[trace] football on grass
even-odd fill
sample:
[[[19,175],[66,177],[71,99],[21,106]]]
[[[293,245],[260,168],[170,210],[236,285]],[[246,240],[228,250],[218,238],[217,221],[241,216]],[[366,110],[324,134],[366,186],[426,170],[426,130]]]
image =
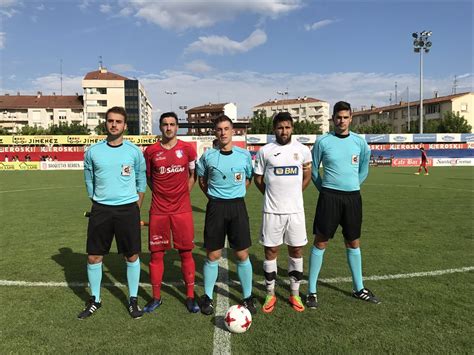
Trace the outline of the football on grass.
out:
[[[240,305],[235,305],[230,307],[226,313],[225,320],[225,324],[228,330],[233,333],[243,333],[248,330],[252,322],[252,317],[248,309]]]

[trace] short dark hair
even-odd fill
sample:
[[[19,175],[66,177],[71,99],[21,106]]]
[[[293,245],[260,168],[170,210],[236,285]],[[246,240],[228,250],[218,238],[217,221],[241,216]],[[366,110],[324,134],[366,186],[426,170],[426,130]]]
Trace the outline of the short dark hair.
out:
[[[106,121],[109,113],[114,113],[122,115],[124,118],[124,123],[127,123],[127,113],[124,107],[116,106],[113,107],[108,109],[105,115],[105,117]]]
[[[293,120],[291,114],[288,112],[279,112],[281,113],[276,114],[273,119],[273,128],[275,128],[278,123],[286,121],[289,121],[293,127]]]
[[[160,126],[161,126],[163,119],[167,117],[173,117],[175,120],[177,125],[178,123],[178,117],[175,112],[164,112],[160,117],[159,122]]]
[[[351,112],[352,112],[350,103],[344,101],[340,101],[336,103],[333,108],[333,116],[335,116],[337,112],[347,110]]]
[[[230,122],[230,123],[233,128],[233,122],[227,115],[223,114],[219,116],[214,120],[214,128],[217,128],[217,125],[222,122],[226,122],[224,121]]]

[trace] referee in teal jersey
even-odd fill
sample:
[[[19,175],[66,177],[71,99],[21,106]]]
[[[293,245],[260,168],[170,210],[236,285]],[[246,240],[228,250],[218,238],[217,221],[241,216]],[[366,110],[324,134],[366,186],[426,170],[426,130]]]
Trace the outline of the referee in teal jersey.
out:
[[[143,313],[138,305],[137,297],[140,275],[140,265],[139,254],[141,250],[140,209],[146,189],[146,167],[144,158],[140,149],[129,141],[123,140],[123,134],[127,127],[127,115],[125,109],[121,107],[112,107],[107,111],[105,125],[107,132],[107,139],[91,146],[85,154],[84,163],[84,175],[88,195],[92,202],[92,207],[89,220],[87,236],[87,250],[88,256],[87,273],[92,295],[82,312],[78,315],[78,319],[86,319],[102,306],[100,294],[103,256],[109,253],[112,241],[115,235],[118,252],[125,256],[127,267],[127,278],[130,298],[128,308],[130,315],[136,319],[141,317]]]
[[[345,242],[347,259],[352,276],[353,284],[352,294],[355,298],[374,303],[380,303],[379,299],[363,285],[360,243],[362,216],[362,201],[360,193],[360,186],[367,177],[369,168],[370,151],[366,140],[349,130],[352,117],[351,104],[341,101],[334,105],[332,118],[335,130],[318,138],[313,148],[312,155],[313,159],[312,174],[313,181],[319,191],[319,195],[313,227],[315,238],[310,257],[309,284],[309,292],[306,302],[307,308],[314,308],[318,307],[317,292],[317,280],[322,265],[323,257],[329,239],[333,238],[338,225],[342,225],[342,232]],[[321,177],[319,169],[322,162],[324,175]]]
[[[222,115],[215,119],[215,133],[218,140],[216,147],[206,150],[199,160],[197,166],[197,172],[200,187],[209,199],[206,209],[204,236],[204,244],[207,254],[203,272],[205,293],[201,300],[201,312],[206,315],[211,315],[214,311],[213,300],[213,291],[218,275],[218,260],[220,259],[227,235],[230,247],[234,250],[237,260],[237,272],[242,286],[243,300],[241,304],[247,308],[253,315],[257,312],[252,292],[252,267],[249,257],[248,250],[251,245],[249,219],[244,200],[246,189],[250,183],[253,172],[251,156],[247,150],[233,146],[232,140],[233,132],[233,123],[229,117]]]

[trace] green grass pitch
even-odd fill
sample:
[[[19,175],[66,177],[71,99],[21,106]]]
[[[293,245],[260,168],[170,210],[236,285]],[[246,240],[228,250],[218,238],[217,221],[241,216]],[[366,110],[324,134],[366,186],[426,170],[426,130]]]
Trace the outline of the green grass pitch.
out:
[[[248,333],[231,336],[231,349],[234,354],[263,353],[473,353],[474,280],[472,271],[430,276],[364,282],[383,302],[378,306],[350,298],[351,283],[345,282],[320,283],[318,290],[320,309],[296,313],[286,302],[290,290],[285,283],[287,263],[286,250],[282,248],[277,289],[278,303],[273,314],[258,312]],[[125,309],[127,289],[122,287],[103,288],[103,307],[90,319],[79,321],[75,319],[89,293],[86,287],[1,286],[0,353],[176,353],[209,354],[213,352],[214,319],[200,314],[188,314],[183,304],[184,286],[164,286],[163,304],[159,310],[138,320],[132,320]],[[364,276],[404,274],[461,268],[473,266],[473,228],[474,168],[462,168],[432,168],[429,176],[415,176],[413,168],[373,168],[363,188],[364,214],[363,235],[361,239]],[[87,219],[82,216],[90,207],[85,190],[81,172],[18,172],[0,172],[0,204],[1,238],[0,279],[16,281],[86,283],[85,235]],[[254,273],[254,291],[260,306],[264,296],[262,264],[263,252],[258,242],[262,197],[253,184],[246,199],[250,217],[254,244],[251,251]],[[320,278],[327,279],[350,276],[346,260],[342,237],[339,231],[326,252]],[[196,186],[192,193],[197,245],[195,250],[197,294],[202,295],[202,267],[205,254],[201,244],[206,199]],[[124,261],[115,252],[115,243],[111,254],[105,258],[103,283],[126,283]],[[174,250],[166,255],[164,282],[175,283],[181,279],[179,258]],[[304,194],[308,231],[311,231],[318,191],[311,185]],[[142,282],[149,283],[146,229],[143,229]],[[240,297],[240,286],[231,284],[230,304],[236,304]],[[144,286],[139,292],[141,306],[151,298],[151,288]],[[229,256],[229,278],[237,281],[234,259]],[[148,191],[142,215],[145,220],[151,195]],[[305,279],[307,275],[309,245],[305,251]],[[303,283],[301,291],[305,294],[308,286]]]

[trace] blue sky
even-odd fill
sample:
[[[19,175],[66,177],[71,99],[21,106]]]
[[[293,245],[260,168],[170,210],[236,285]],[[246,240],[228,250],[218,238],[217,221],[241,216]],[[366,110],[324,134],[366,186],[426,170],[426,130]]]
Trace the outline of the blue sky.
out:
[[[109,70],[128,77],[141,79],[157,112],[170,110],[171,100],[163,91],[169,90],[178,91],[173,98],[174,110],[181,104],[190,107],[210,102],[236,102],[239,116],[249,115],[252,106],[278,96],[275,91],[288,89],[290,97],[309,96],[333,102],[343,99],[353,103],[355,107],[388,104],[390,95],[395,98],[395,82],[398,82],[398,99],[406,97],[406,88],[410,87],[411,99],[418,99],[419,54],[413,54],[411,32],[429,30],[433,31],[431,52],[425,56],[425,97],[431,97],[436,89],[441,95],[451,93],[454,75],[459,76],[458,91],[472,91],[473,51],[473,1],[331,1],[279,0],[199,1],[107,0],[68,0],[64,1],[0,0],[0,92],[31,94],[41,90],[45,95],[60,91],[59,71],[61,58],[63,63],[63,94],[81,93],[81,79],[88,71],[97,70],[99,55]]]

